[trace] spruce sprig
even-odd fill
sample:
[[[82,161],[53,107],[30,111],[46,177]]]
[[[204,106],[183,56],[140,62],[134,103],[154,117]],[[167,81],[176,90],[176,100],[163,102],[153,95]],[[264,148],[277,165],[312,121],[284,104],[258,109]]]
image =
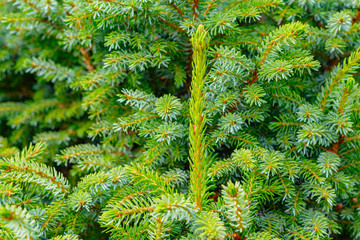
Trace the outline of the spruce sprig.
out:
[[[200,25],[194,35],[192,36],[191,41],[193,48],[193,61],[192,65],[193,69],[192,74],[191,90],[190,107],[190,117],[189,140],[190,146],[189,153],[191,165],[190,182],[190,186],[194,201],[196,205],[196,208],[201,209],[208,200],[209,193],[207,192],[208,188],[207,170],[209,166],[205,146],[206,144],[204,135],[206,118],[205,111],[205,89],[204,89],[206,77],[205,75],[207,66],[206,57],[210,39],[206,31],[202,25]]]

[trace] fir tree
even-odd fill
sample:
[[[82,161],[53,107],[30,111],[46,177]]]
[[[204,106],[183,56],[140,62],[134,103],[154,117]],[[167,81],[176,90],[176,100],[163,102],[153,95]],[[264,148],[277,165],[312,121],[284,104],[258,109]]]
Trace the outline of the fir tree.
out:
[[[360,2],[352,0],[295,1],[267,0],[242,1],[154,0],[92,1],[14,0],[0,3],[0,130],[0,239],[51,239],[55,240],[100,239],[310,239],[360,239],[359,175],[360,167],[360,93],[358,71],[360,64],[359,36]]]

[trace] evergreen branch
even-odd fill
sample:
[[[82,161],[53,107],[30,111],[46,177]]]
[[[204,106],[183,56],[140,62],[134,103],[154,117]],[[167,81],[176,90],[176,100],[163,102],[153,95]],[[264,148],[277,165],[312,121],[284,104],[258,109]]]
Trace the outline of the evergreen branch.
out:
[[[51,240],[80,240],[78,236],[77,235],[67,234],[63,236],[57,236],[50,239]]]
[[[90,49],[85,49],[84,47],[80,47],[80,51],[82,56],[83,56],[84,60],[85,63],[87,68],[90,73],[94,71],[95,69],[95,68],[92,63],[91,60],[91,54],[89,53]]]
[[[194,219],[193,225],[192,227],[195,233],[195,235],[201,238],[206,239],[224,239],[226,235],[226,231],[224,224],[219,217],[217,213],[213,212],[210,212],[202,211],[198,217]]]
[[[12,234],[16,236],[17,239],[21,239],[30,240],[36,238],[36,233],[39,229],[33,229],[32,225],[33,223],[30,218],[28,211],[19,207],[12,206],[6,205],[4,206],[0,205],[0,223],[8,229],[10,229]]]
[[[129,183],[129,176],[126,170],[122,167],[115,167],[110,170],[104,171],[88,174],[80,181],[74,190],[74,192],[87,192],[91,194],[94,198],[98,198],[99,202],[101,200],[100,195],[104,194],[112,188],[121,187]]]
[[[227,186],[223,186],[222,194],[226,205],[226,212],[232,223],[237,231],[241,232],[248,227],[250,220],[250,214],[248,206],[248,201],[246,200],[244,191],[241,187],[239,181],[234,184],[230,181]]]
[[[62,210],[63,212],[66,205],[66,201],[59,201],[57,202],[53,202],[48,208],[48,210],[46,218],[43,220],[46,220],[42,223],[41,228],[44,229],[50,229],[55,223],[55,222],[59,217],[59,213],[61,214]]]
[[[5,103],[0,103],[0,117],[5,116],[12,116],[20,114],[21,112],[25,110],[26,105],[21,103],[13,102],[3,102]]]
[[[104,101],[109,94],[110,96],[115,89],[115,87],[113,86],[103,86],[96,89],[96,90],[92,92],[83,99],[83,105],[85,108],[86,109],[91,108],[95,108],[97,104],[99,104]]]
[[[317,99],[319,103],[322,110],[326,107],[327,102],[330,96],[335,89],[335,88],[340,82],[342,80],[347,77],[349,77],[352,72],[352,74],[359,68],[360,56],[360,50],[358,50],[354,52],[345,60],[344,61],[342,67],[339,64],[337,67],[332,73],[331,77],[327,80],[325,85],[322,87]]]
[[[148,149],[144,152],[142,156],[144,156],[144,162],[139,166],[150,166],[154,164],[161,156],[167,149],[168,145],[166,144],[166,140],[163,140],[158,143],[156,141],[156,144],[151,144]]]
[[[193,77],[191,85],[190,114],[189,138],[190,144],[190,153],[189,151],[191,166],[191,172],[190,177],[191,189],[195,203],[197,208],[201,209],[205,201],[207,186],[206,188],[207,180],[207,163],[205,158],[204,137],[205,114],[204,109],[204,91],[206,64],[206,54],[209,43],[209,38],[203,26],[201,24],[191,39],[193,48]]]
[[[263,47],[264,49],[258,65],[261,66],[265,63],[269,55],[273,50],[275,48],[280,44],[283,43],[287,44],[287,40],[293,43],[294,44],[295,42],[294,37],[298,37],[305,30],[306,26],[299,22],[295,22],[297,23],[293,23],[281,26],[280,28],[270,33],[270,34],[265,40],[263,43]]]
[[[181,195],[177,193],[171,195],[164,195],[159,199],[155,202],[156,206],[152,215],[156,218],[159,217],[165,222],[170,222],[174,220],[181,221],[186,221],[188,224],[194,215],[195,217],[196,211],[194,208],[195,204],[186,199]]]
[[[184,17],[184,15],[180,8],[177,6],[176,5],[174,2],[169,1],[169,4],[178,12],[182,19],[183,18],[185,20],[188,18]]]
[[[115,203],[109,204],[107,208],[103,213],[100,218],[100,223],[102,223],[105,227],[109,227],[113,224],[118,227],[122,224],[126,226],[127,224],[132,223],[137,224],[139,223],[146,224],[150,217],[150,213],[154,211],[154,207],[152,207],[152,201],[149,195],[138,194],[136,195],[131,195],[131,197],[126,197]]]
[[[159,16],[158,19],[159,21],[167,25],[180,32],[181,33],[185,33],[185,31],[184,30],[173,23],[170,22]]]
[[[31,60],[29,60],[29,67],[26,72],[35,73],[40,77],[42,77],[48,81],[50,81],[54,82],[58,80],[61,81],[70,81],[74,79],[75,75],[74,71],[73,70],[55,63],[51,60],[46,60],[39,58],[34,58]]]
[[[16,157],[21,158],[26,161],[35,160],[37,160],[45,151],[47,147],[46,143],[42,142],[40,142],[33,146],[31,143],[27,148],[25,148],[20,152],[22,153],[18,153]]]
[[[85,0],[64,1],[52,0],[0,0],[0,133],[0,219],[0,239],[41,239],[64,240],[97,239],[184,239],[313,240],[352,238],[360,239],[359,191],[360,153],[360,90],[358,82],[360,61],[359,38],[360,0],[337,1],[279,0]]]
[[[73,132],[66,130],[62,131],[60,131],[58,132],[54,131],[44,132],[39,133],[34,136],[34,142],[46,142],[48,146],[53,145],[57,145],[67,143],[70,141],[70,137],[68,136]]]
[[[14,203],[15,200],[16,202],[16,194],[17,196],[20,192],[20,188],[18,186],[14,185],[11,183],[9,184],[3,183],[1,184],[0,185],[0,204],[9,204]]]
[[[55,196],[58,195],[68,194],[69,188],[67,180],[60,174],[55,171],[54,168],[49,167],[44,164],[37,163],[29,160],[39,157],[37,155],[43,151],[44,151],[45,147],[44,143],[39,143],[33,148],[31,147],[23,151],[22,154],[18,154],[14,157],[6,159],[0,160],[0,165],[3,170],[1,172],[2,178],[11,177],[15,176],[21,179],[22,177],[25,182],[35,183],[43,187],[47,190],[52,192]]]
[[[224,161],[218,161],[217,163],[213,164],[209,170],[209,176],[214,177],[216,176],[218,178],[228,175],[235,171],[236,167],[237,167],[234,161],[226,160],[222,160]]]
[[[198,17],[199,5],[200,0],[192,0],[190,1],[193,5],[192,4],[192,9],[193,19],[196,21]]]
[[[205,16],[208,12],[209,14],[209,12],[215,4],[213,3],[216,1],[212,0],[209,4],[208,2],[208,7],[206,9],[203,14]]]
[[[134,181],[138,184],[143,183],[147,185],[148,186],[153,188],[152,192],[157,193],[172,193],[174,189],[171,189],[170,184],[160,176],[154,171],[150,170],[145,170],[143,167],[139,166],[128,167],[128,172],[134,176]]]
[[[88,144],[80,144],[82,145],[78,145],[67,148],[63,150],[61,150],[61,154],[56,155],[56,157],[55,161],[59,163],[63,163],[66,165],[68,162],[75,163],[77,162],[75,161],[84,157],[92,155],[94,156],[100,155],[104,155],[108,153],[104,150],[100,149],[100,147],[96,145]]]
[[[157,115],[151,115],[149,116],[145,116],[141,118],[136,119],[132,121],[131,120],[133,119],[129,119],[131,121],[127,121],[128,119],[120,119],[120,123],[119,124],[115,124],[115,131],[128,131],[128,128],[131,127],[137,126],[139,124],[153,118],[157,118],[161,116]]]

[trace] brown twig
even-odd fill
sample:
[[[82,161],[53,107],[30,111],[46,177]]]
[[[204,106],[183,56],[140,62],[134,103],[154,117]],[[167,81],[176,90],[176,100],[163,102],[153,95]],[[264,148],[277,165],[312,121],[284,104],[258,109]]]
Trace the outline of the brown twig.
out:
[[[194,19],[196,22],[198,15],[198,10],[199,4],[199,0],[193,0],[193,7],[192,5]]]
[[[209,12],[212,7],[214,3],[215,2],[210,2],[208,5],[207,9],[204,11],[203,15],[205,15]]]
[[[327,151],[332,152],[338,154],[338,152],[340,144],[342,144],[344,142],[345,138],[345,136],[343,135],[341,135],[338,140],[338,142],[334,143],[332,147]]]
[[[158,17],[159,21],[162,22],[167,25],[175,29],[176,30],[182,32],[180,33],[185,33],[185,31],[179,27],[172,23],[167,21],[164,19],[160,17]]]
[[[357,7],[357,11],[358,10],[356,15],[353,19],[352,24],[353,25],[359,21],[360,19],[360,7]]]
[[[184,20],[188,19],[185,17],[184,16],[183,12],[180,10],[182,9],[180,9],[172,2],[170,3],[169,3],[179,14]]]
[[[92,64],[91,61],[91,53],[89,53],[89,50],[91,49],[85,49],[83,46],[82,48],[81,46],[80,51],[84,59],[84,61],[89,72],[91,73],[95,68]]]

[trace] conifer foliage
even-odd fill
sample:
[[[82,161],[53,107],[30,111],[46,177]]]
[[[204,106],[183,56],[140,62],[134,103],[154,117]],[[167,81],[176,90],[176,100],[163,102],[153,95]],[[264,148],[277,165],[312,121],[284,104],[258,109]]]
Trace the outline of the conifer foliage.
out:
[[[360,89],[359,85],[360,51],[360,2],[355,0],[334,1],[274,0],[105,0],[4,0],[0,5],[0,239],[41,239],[64,240],[97,239],[188,239],[297,240],[360,239]]]

